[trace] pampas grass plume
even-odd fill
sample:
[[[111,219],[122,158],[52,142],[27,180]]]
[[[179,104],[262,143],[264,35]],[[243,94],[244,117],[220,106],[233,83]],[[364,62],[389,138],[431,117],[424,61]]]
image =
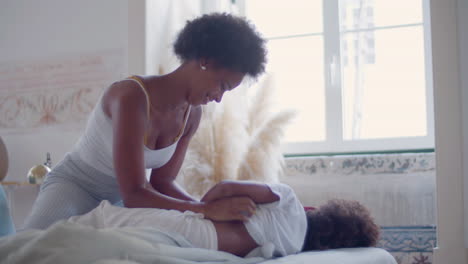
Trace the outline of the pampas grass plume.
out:
[[[284,160],[281,150],[281,142],[285,127],[295,115],[292,111],[283,111],[273,112],[274,79],[268,75],[260,81],[257,87],[248,87],[244,85],[225,95],[220,104],[210,104],[203,107],[203,115],[199,127],[188,148],[186,156],[177,180],[188,192],[197,198],[199,198],[216,183],[226,179],[253,180],[264,182],[277,182],[284,167]],[[248,91],[256,93],[250,97]]]

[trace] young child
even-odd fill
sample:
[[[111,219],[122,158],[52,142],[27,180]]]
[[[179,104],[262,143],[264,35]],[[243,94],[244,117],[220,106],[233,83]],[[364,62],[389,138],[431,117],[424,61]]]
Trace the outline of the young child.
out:
[[[302,251],[326,249],[345,247],[362,247],[375,246],[379,233],[379,228],[373,221],[367,209],[356,201],[332,200],[317,209],[306,212],[291,188],[284,184],[265,184],[248,181],[222,181],[209,190],[201,200],[203,202],[236,197],[251,205],[248,211],[242,212],[245,216],[244,221],[214,221],[204,218],[203,214],[188,211],[182,212],[175,210],[171,210],[148,208],[125,208],[114,206],[105,201],[92,211],[84,215],[72,217],[67,221],[93,226],[97,228],[132,226],[144,226],[153,227],[168,233],[174,232],[182,235],[196,247],[225,251],[240,256],[260,256],[268,258],[293,254]]]

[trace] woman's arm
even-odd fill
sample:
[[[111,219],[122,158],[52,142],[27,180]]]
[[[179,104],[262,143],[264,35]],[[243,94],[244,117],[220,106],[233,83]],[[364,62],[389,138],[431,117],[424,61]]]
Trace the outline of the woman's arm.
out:
[[[188,201],[196,201],[190,195],[177,184],[175,180],[184,160],[189,143],[196,131],[200,122],[202,113],[201,107],[197,107],[192,109],[186,129],[183,135],[179,141],[175,152],[172,158],[167,164],[160,168],[152,170],[150,181],[153,188],[157,191],[165,195],[175,198]],[[203,208],[203,212],[206,218],[213,220],[247,220],[248,216],[251,216],[255,210],[255,204],[250,198],[244,197],[231,197],[233,198],[222,199],[211,201],[202,202],[204,206]]]
[[[147,181],[145,175],[143,140],[147,125],[146,105],[140,102],[146,102],[145,94],[132,82],[120,82],[113,85],[106,96],[108,96],[108,110],[111,116],[113,125],[113,157],[114,167],[119,186],[125,206],[130,207],[151,207],[167,209],[174,209],[182,211],[188,210],[199,212],[203,210],[203,204],[195,201],[185,201],[173,198],[156,191],[151,186]]]
[[[124,203],[128,207],[133,207],[139,204],[132,204],[139,201],[130,201],[133,195],[146,187],[143,144],[144,134],[146,130],[147,124],[146,104],[140,102],[146,102],[145,94],[138,88],[136,83],[132,82],[121,81],[113,84],[103,97],[104,108],[104,112],[108,112],[111,119],[113,127],[113,163],[116,176]]]
[[[146,105],[140,102],[147,102],[144,93],[138,88],[129,83],[120,82],[113,85],[106,96],[110,96],[108,107],[113,125],[113,159],[116,176],[125,206],[130,207],[172,209],[183,211],[189,210],[195,212],[202,213],[208,218],[221,221],[226,220],[245,220],[244,211],[253,211],[256,205],[251,200],[246,198],[226,199],[210,202],[189,201],[171,197],[153,188],[145,176],[143,140],[147,124]],[[158,182],[164,184],[163,191],[175,196],[174,189],[170,190],[174,180],[180,164],[176,164],[169,172],[166,177],[161,177],[163,170],[158,172],[155,178],[155,186]],[[180,155],[176,161],[182,163],[184,155]]]
[[[162,167],[152,170],[150,181],[151,184],[154,189],[168,196],[189,201],[194,201],[196,200],[192,197],[175,182],[177,176],[184,161],[189,143],[198,128],[201,118],[202,112],[201,107],[194,107],[191,111],[183,136],[180,139],[177,145],[175,152],[169,162]]]
[[[208,202],[213,201],[224,198],[231,197],[235,197],[244,196],[248,197],[258,204],[265,203],[269,203],[277,201],[280,199],[279,196],[274,193],[267,184],[245,181],[222,181],[209,190],[200,201]]]

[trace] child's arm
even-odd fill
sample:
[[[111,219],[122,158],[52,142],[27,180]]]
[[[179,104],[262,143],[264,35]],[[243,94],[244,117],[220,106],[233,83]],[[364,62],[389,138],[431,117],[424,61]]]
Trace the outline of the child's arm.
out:
[[[268,185],[260,183],[239,181],[222,181],[210,189],[204,196],[201,200],[203,202],[207,202],[219,199],[224,198],[235,196],[246,196],[253,200],[257,204],[274,202],[279,200],[279,196],[272,191]]]

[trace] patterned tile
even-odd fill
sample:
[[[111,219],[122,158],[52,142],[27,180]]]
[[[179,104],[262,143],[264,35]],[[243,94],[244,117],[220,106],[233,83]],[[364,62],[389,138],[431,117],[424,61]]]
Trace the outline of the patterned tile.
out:
[[[433,254],[431,253],[413,253],[395,252],[391,252],[391,253],[395,259],[398,264],[432,264],[433,262]]]
[[[436,245],[436,226],[405,226],[403,227],[382,227],[382,236],[377,246],[387,250],[394,256],[398,264],[432,264],[433,249]]]
[[[407,153],[403,154],[382,154],[364,155],[313,157],[292,157],[286,158],[286,174],[294,173],[317,174],[362,175],[371,174],[395,173],[399,174],[415,172],[422,172],[435,171],[435,157],[434,153]]]

